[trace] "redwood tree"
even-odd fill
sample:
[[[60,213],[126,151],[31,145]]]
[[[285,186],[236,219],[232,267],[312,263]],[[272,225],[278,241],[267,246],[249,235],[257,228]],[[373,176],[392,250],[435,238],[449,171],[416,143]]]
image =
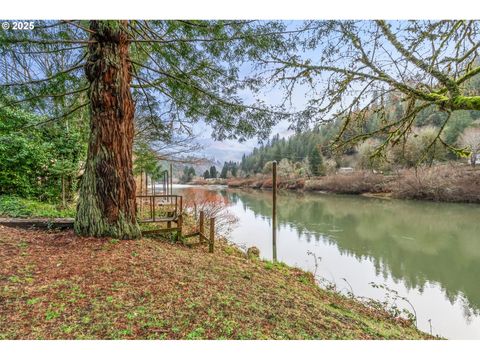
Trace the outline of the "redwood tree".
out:
[[[260,53],[281,48],[285,25],[275,22],[227,21],[93,21],[43,21],[35,23],[35,29],[21,32],[8,30],[0,33],[0,71],[5,75],[1,81],[0,107],[27,107],[45,118],[34,126],[46,126],[50,123],[70,119],[88,111],[90,122],[90,135],[87,156],[82,177],[74,231],[83,236],[111,236],[124,239],[138,238],[141,234],[136,218],[135,197],[135,184],[132,171],[132,148],[135,136],[142,136],[155,145],[169,146],[181,132],[190,136],[194,122],[203,121],[212,126],[214,139],[237,138],[241,140],[256,135],[266,136],[270,128],[287,114],[264,106],[260,101],[247,103],[239,95],[240,91],[257,91],[262,82],[245,79],[240,72],[240,67],[244,62],[256,58]],[[52,114],[50,105],[60,99],[64,112]]]
[[[128,25],[126,21],[115,23],[111,22],[91,21],[90,26],[91,34],[85,71],[89,84],[90,116],[91,128],[87,160],[80,190],[80,194],[75,222],[75,231],[82,235],[102,236],[107,235],[119,238],[138,238],[141,234],[136,218],[135,193],[135,184],[132,165],[132,150],[134,135],[134,105],[131,92],[131,65],[129,57],[129,41],[127,33],[123,29]]]

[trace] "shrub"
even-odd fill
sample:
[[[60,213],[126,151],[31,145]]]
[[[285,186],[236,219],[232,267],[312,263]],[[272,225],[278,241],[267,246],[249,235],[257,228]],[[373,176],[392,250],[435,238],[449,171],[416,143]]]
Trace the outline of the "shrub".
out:
[[[375,155],[375,152],[381,144],[381,141],[377,139],[368,139],[362,143],[357,147],[358,155],[358,165],[361,169],[378,170],[386,170],[388,166],[385,158],[381,157],[381,155]]]
[[[370,192],[381,192],[385,191],[385,184],[388,178],[380,174],[375,174],[365,171],[358,171],[352,173],[331,175],[320,179],[310,180],[306,180],[304,189],[308,191],[323,191],[348,194],[358,194]]]
[[[50,218],[59,217],[74,217],[75,213],[74,206],[64,209],[59,208],[57,205],[31,200],[21,198],[17,196],[1,195],[0,198],[0,216],[15,217],[45,217]]]
[[[433,167],[423,167],[416,170],[404,170],[398,180],[394,182],[392,188],[394,197],[400,198],[452,202],[480,202],[480,171],[476,171],[461,165],[450,165],[449,164]]]
[[[447,151],[445,147],[436,139],[439,129],[432,126],[427,126],[420,128],[414,128],[412,133],[408,135],[404,142],[397,144],[390,149],[394,163],[410,167],[415,167],[422,164],[432,164],[434,160],[446,160]]]
[[[204,211],[205,215],[205,226],[208,226],[208,219],[214,217],[215,219],[215,230],[217,235],[224,236],[228,235],[232,230],[234,225],[238,222],[238,218],[228,210],[229,203],[227,198],[216,192],[207,190],[202,191],[198,191],[198,189],[186,189],[184,192],[184,197],[185,201],[184,205],[184,209],[187,213],[194,214],[195,210],[198,212]]]

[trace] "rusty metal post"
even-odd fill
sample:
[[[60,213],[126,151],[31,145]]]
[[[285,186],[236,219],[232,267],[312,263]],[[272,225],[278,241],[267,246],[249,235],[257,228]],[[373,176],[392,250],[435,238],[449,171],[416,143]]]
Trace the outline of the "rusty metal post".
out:
[[[168,195],[167,181],[168,181],[169,176],[167,171],[166,169],[163,173],[163,182],[162,186],[163,192],[164,195]]]
[[[277,209],[277,162],[273,160],[272,173],[272,193],[273,191],[272,198],[272,243],[273,261],[276,262],[277,260],[277,251],[276,240],[277,224],[276,226],[277,221],[276,217]]]
[[[209,253],[213,253],[214,251],[214,243],[215,225],[215,218],[210,218],[210,231],[209,248]]]

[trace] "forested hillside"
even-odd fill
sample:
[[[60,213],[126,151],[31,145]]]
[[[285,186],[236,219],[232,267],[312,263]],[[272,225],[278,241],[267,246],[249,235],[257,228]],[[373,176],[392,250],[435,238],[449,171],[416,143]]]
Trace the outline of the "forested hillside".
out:
[[[439,111],[436,106],[429,106],[418,113],[413,122],[412,132],[405,132],[404,139],[396,144],[385,144],[391,133],[382,130],[382,126],[386,121],[386,115],[390,121],[401,120],[407,111],[408,103],[402,99],[400,95],[393,93],[386,99],[380,98],[374,93],[371,105],[361,114],[362,121],[351,124],[340,118],[307,131],[297,133],[287,138],[281,138],[278,134],[255,149],[249,154],[242,157],[240,168],[244,176],[268,171],[270,161],[283,162],[284,167],[290,167],[290,172],[301,176],[314,173],[318,166],[322,166],[319,173],[325,172],[328,167],[352,166],[362,168],[388,169],[392,163],[404,167],[411,167],[420,163],[458,159],[464,154],[460,149],[472,150],[468,143],[463,139],[461,135],[479,127],[480,111],[465,110],[452,112],[447,123],[447,113]],[[480,77],[476,76],[467,85],[470,92],[475,93],[480,89]],[[318,149],[322,158],[318,160],[315,153]]]

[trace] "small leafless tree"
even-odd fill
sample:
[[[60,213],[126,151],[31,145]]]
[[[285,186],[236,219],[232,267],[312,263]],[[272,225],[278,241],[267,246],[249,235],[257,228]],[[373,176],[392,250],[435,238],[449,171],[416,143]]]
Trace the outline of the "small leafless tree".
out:
[[[470,152],[470,162],[473,168],[475,167],[477,160],[477,155],[480,154],[480,128],[467,128],[462,135],[460,139],[460,145],[466,147]]]
[[[227,236],[238,222],[238,218],[228,210],[229,202],[227,198],[221,194],[220,194],[215,191],[200,189],[190,188],[185,190],[183,194],[185,199],[185,210],[190,213],[196,216],[200,211],[204,211],[206,219],[215,218],[215,229],[216,235],[223,236]]]

